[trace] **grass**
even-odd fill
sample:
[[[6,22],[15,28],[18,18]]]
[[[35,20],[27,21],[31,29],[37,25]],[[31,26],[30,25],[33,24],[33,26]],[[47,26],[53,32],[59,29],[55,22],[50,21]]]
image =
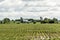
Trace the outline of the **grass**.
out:
[[[35,24],[29,23],[31,24],[0,24],[0,40],[41,40],[39,39],[48,40],[60,40],[60,24],[41,24],[39,23]]]

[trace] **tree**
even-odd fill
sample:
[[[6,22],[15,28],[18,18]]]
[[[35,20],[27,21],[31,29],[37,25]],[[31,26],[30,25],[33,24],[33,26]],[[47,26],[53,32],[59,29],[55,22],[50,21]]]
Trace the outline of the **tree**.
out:
[[[44,22],[47,23],[49,23],[49,19],[48,18],[44,18]]]
[[[21,16],[20,20],[22,24],[23,22],[23,18]]]
[[[49,23],[54,23],[54,21],[53,20],[49,20]]]
[[[50,19],[46,18],[43,18],[45,19],[40,22],[43,23],[52,23],[54,22]]]
[[[8,18],[4,18],[3,22],[6,23],[10,23],[10,19]]]
[[[33,24],[36,24],[36,21],[33,21]]]
[[[40,21],[44,20],[42,19],[44,18],[40,17]]]
[[[13,24],[14,22],[15,24],[15,20],[11,20]]]
[[[58,23],[58,19],[54,18],[53,19],[54,23]]]
[[[0,24],[2,24],[2,21],[0,21]]]

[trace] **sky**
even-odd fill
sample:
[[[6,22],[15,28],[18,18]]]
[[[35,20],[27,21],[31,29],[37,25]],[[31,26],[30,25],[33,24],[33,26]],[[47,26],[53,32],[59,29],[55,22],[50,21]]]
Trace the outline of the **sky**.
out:
[[[54,17],[59,19],[60,21],[60,0],[0,0],[0,19],[7,18],[5,17],[12,19],[16,19],[21,17],[26,18],[34,18],[39,19],[40,16],[49,18],[53,18]]]

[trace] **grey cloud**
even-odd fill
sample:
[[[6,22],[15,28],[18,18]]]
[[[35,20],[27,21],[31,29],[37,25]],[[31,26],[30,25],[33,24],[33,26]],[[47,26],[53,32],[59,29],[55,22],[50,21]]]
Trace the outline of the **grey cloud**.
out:
[[[0,0],[0,2],[6,1],[4,0]]]
[[[1,17],[18,18],[18,17],[22,16],[22,17],[31,17],[32,19],[34,16],[36,19],[38,16],[47,16],[47,17],[50,17],[51,16],[51,17],[60,16],[59,14],[60,14],[60,11],[58,11],[59,8],[54,8],[53,5],[55,5],[54,2],[51,3],[51,2],[49,3],[48,0],[46,0],[43,2],[43,5],[42,2],[40,2],[42,4],[39,7],[26,7],[26,6],[24,6],[25,4],[24,3],[21,3],[21,4],[18,3],[18,4],[17,3],[16,4],[11,0],[12,1],[12,4],[10,3],[10,1],[7,1],[6,4],[5,3],[0,5],[0,15]],[[20,0],[14,0],[14,1],[18,1],[19,2]],[[51,11],[54,11],[54,12],[51,12]],[[35,6],[35,3],[34,3]],[[56,13],[59,13],[59,14]],[[36,3],[38,3],[36,2]],[[14,4],[12,5],[12,4]],[[29,11],[27,12],[27,11]],[[51,13],[49,14],[49,13]],[[48,3],[47,2],[48,2]],[[33,3],[32,3],[33,4]],[[52,3],[53,3],[53,4]],[[51,6],[52,5],[52,6]],[[56,5],[57,6],[57,5]],[[52,13],[52,14],[51,14]],[[56,14],[56,15],[55,15]]]

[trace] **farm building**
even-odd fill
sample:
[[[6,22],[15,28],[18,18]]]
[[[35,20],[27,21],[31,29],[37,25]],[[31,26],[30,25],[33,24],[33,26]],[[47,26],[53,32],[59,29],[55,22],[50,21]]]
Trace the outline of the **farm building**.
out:
[[[28,19],[23,19],[23,23],[31,23],[33,21],[28,21]],[[16,23],[21,23],[21,20],[20,19],[16,19],[15,22]]]

